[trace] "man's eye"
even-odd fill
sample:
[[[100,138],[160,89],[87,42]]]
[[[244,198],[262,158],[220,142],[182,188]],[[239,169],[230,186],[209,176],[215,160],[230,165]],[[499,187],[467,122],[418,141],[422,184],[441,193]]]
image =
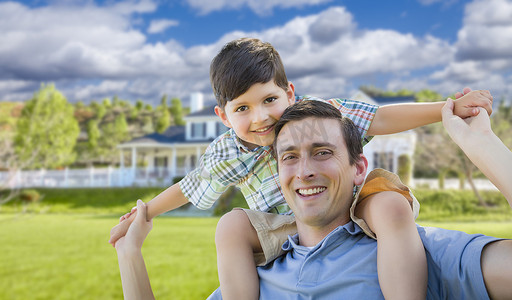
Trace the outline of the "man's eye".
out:
[[[317,154],[319,156],[323,156],[330,155],[331,153],[331,151],[323,150],[322,151],[318,151]]]
[[[290,160],[291,159],[292,159],[296,157],[293,155],[287,154],[289,155],[286,155],[282,157],[282,161]]]
[[[264,102],[267,103],[271,103],[277,100],[277,98],[275,97],[268,97],[270,98],[266,98]]]
[[[236,112],[242,112],[247,110],[249,108],[246,106],[242,106],[238,107],[235,111]]]

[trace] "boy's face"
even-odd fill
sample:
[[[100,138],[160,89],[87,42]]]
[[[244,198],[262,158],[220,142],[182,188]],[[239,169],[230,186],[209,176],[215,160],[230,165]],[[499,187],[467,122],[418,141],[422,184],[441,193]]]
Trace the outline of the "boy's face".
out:
[[[274,139],[274,127],[286,108],[295,102],[294,88],[293,84],[289,83],[287,92],[278,86],[272,80],[266,83],[257,83],[253,85],[243,94],[227,103],[223,110],[218,105],[215,109],[216,114],[221,118],[223,123],[228,127],[233,129],[237,135],[248,148],[252,149],[258,146],[267,146],[272,144]]]

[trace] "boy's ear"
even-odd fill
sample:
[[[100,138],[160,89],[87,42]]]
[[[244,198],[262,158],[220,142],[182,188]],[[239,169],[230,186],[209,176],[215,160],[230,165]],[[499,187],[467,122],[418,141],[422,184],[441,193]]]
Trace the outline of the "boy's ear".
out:
[[[215,111],[216,115],[220,117],[222,121],[222,122],[226,127],[231,128],[233,127],[231,125],[224,110],[218,106],[216,104],[215,109]]]
[[[288,89],[286,93],[287,93],[287,97],[288,99],[289,105],[291,105],[295,104],[295,90],[294,86],[292,82],[288,82]]]
[[[363,184],[364,180],[365,180],[368,166],[368,162],[365,156],[361,152],[360,157],[360,159],[356,162],[355,163],[356,170],[355,171],[354,183],[355,185],[359,185]]]

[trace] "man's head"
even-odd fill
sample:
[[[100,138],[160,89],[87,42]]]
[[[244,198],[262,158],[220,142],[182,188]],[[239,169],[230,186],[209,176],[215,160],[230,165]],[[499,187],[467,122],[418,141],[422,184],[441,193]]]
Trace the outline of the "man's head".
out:
[[[349,209],[352,202],[354,185],[359,185],[363,183],[366,173],[367,162],[363,154],[360,134],[357,128],[350,119],[343,118],[338,110],[329,104],[318,101],[304,101],[287,108],[276,126],[276,138],[274,144],[275,155],[278,162],[280,183],[286,200],[295,214],[299,228],[305,226],[318,228],[329,232],[338,226],[345,224],[349,221]]]
[[[257,39],[243,38],[228,43],[212,61],[210,68],[210,78],[213,90],[217,100],[216,113],[227,127],[233,128],[235,132],[245,145],[251,148],[270,145],[274,139],[274,125],[280,117],[286,107],[294,103],[295,98],[293,85],[287,81],[283,65],[278,53],[269,43],[265,43]]]

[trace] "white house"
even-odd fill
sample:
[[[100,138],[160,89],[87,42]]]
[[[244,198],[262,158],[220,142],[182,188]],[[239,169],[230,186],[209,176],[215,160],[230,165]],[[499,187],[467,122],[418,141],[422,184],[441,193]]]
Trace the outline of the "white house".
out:
[[[195,92],[191,97],[191,113],[184,118],[186,126],[171,126],[162,134],[155,133],[128,141],[119,145],[121,156],[121,168],[126,168],[133,173],[132,184],[139,185],[170,185],[175,177],[183,176],[196,167],[199,158],[211,142],[219,135],[229,129],[222,124],[219,117],[215,115],[214,106],[203,107],[203,95]],[[369,169],[380,167],[394,172],[398,171],[398,157],[405,154],[412,158],[416,140],[416,135],[412,130],[402,133],[375,137],[369,144],[364,147],[364,152],[369,162]],[[414,101],[413,97],[371,98],[360,90],[351,97],[351,99],[382,105],[391,103],[408,102]],[[126,167],[124,158],[127,153],[131,153],[131,163]]]

